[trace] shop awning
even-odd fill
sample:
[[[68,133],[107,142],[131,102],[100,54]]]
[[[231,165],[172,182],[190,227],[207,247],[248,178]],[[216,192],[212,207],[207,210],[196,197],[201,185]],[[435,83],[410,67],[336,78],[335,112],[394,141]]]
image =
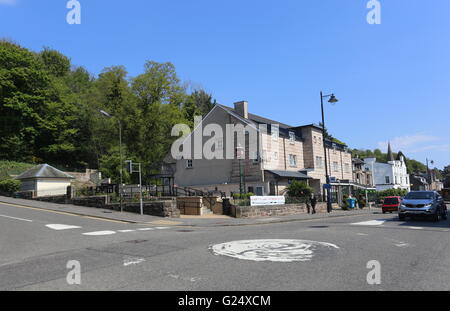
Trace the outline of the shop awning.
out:
[[[312,177],[310,177],[305,174],[299,172],[293,171],[274,170],[267,170],[267,172],[271,173],[277,176],[278,177],[284,178],[301,179],[312,179]]]

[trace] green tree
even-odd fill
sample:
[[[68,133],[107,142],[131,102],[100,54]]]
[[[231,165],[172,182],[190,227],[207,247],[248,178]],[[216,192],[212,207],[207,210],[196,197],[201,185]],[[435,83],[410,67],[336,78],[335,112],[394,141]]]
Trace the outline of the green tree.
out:
[[[313,189],[304,182],[294,181],[288,186],[288,190],[287,192],[289,197],[301,197],[303,198],[310,197],[313,191]]]

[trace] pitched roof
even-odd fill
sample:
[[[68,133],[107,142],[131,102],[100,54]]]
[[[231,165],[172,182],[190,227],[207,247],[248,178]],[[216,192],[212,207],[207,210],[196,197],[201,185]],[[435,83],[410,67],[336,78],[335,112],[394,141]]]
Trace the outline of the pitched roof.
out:
[[[19,180],[20,180],[36,178],[51,178],[70,179],[74,179],[74,177],[51,166],[47,164],[41,164],[23,173],[17,177],[15,178]]]
[[[256,123],[265,124],[279,124],[279,127],[282,128],[288,129],[289,128],[294,128],[294,127],[277,121],[269,119],[250,113],[248,113],[249,118],[248,119]],[[237,113],[234,108],[218,104],[218,106],[219,106],[228,111],[236,114]]]

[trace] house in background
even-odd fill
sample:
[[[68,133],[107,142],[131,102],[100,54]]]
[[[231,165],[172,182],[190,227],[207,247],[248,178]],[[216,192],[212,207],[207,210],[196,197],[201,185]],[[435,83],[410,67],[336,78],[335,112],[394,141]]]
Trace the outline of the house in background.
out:
[[[21,181],[21,191],[29,191],[34,193],[34,197],[55,196],[67,194],[67,187],[71,185],[71,181],[75,178],[74,177],[51,166],[47,164],[41,164],[19,175],[16,179]]]
[[[382,191],[390,189],[404,189],[410,192],[410,177],[407,172],[407,168],[405,160],[406,159],[402,152],[399,152],[395,160],[389,143],[388,148],[388,163],[381,163],[376,161],[376,158],[364,158],[364,165],[365,169],[371,171],[374,177],[374,181],[377,191]]]
[[[195,158],[193,153],[189,158],[177,158],[175,164],[167,163],[173,168],[175,185],[179,187],[190,187],[202,190],[209,191],[217,189],[228,194],[240,192],[241,180],[241,169],[243,173],[244,192],[253,192],[257,195],[283,195],[290,183],[294,180],[304,181],[311,186],[316,194],[323,194],[323,186],[326,182],[325,167],[325,158],[322,133],[322,128],[314,124],[302,126],[292,126],[249,113],[248,102],[236,102],[233,108],[217,104],[186,139],[194,146],[194,140],[200,138],[206,127],[215,124],[222,128],[223,136],[203,137],[201,147],[210,139],[215,139],[215,151],[219,152],[224,157],[211,159]],[[329,173],[333,180],[353,180],[351,155],[348,151],[346,146],[326,141]],[[232,143],[226,136],[227,130],[226,125],[242,125],[253,129],[256,133],[253,139],[249,139],[250,134],[246,132],[245,146],[238,146],[236,138]],[[225,156],[228,149],[234,152],[234,156],[230,157]],[[237,156],[239,151],[246,157],[239,160]],[[266,126],[266,131],[260,131],[261,126]],[[234,144],[227,148],[230,143]]]
[[[411,174],[410,176],[411,186],[411,190],[414,191],[423,191],[430,190],[430,186],[427,180],[427,178],[419,174]]]

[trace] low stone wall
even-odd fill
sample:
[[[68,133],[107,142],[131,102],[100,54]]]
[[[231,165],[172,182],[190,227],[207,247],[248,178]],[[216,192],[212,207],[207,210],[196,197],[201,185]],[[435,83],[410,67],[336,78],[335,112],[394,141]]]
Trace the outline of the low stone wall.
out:
[[[306,204],[284,204],[286,205],[264,206],[231,206],[231,215],[237,218],[264,217],[265,216],[282,216],[300,214],[307,213],[307,208]],[[327,208],[326,203],[317,203],[316,212],[319,213],[327,212]]]
[[[175,200],[167,200],[163,201],[144,202],[143,207],[143,213],[146,215],[150,215],[154,216],[176,218],[180,218],[180,210],[177,208]],[[140,213],[140,203],[123,203],[123,210],[127,212]],[[114,210],[120,210],[120,204],[110,204],[104,207]]]
[[[90,207],[99,208],[106,208],[109,203],[109,198],[106,194],[102,196],[85,197],[81,198],[73,198],[69,200],[68,199],[68,204],[73,204],[73,205]]]

